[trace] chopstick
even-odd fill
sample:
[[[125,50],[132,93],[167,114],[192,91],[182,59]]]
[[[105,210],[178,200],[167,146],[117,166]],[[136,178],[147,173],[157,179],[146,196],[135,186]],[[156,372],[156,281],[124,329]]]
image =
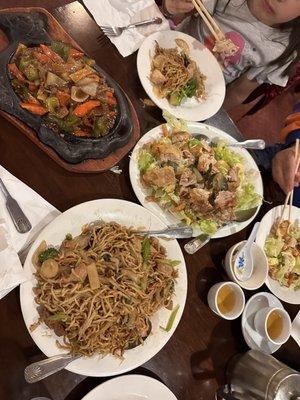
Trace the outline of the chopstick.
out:
[[[297,166],[298,159],[299,155],[299,139],[296,139],[295,152],[295,157],[296,165],[295,174],[296,174],[298,169]],[[294,188],[291,193],[290,199],[289,212],[289,221],[291,221],[291,213],[293,202]]]
[[[287,193],[287,194],[283,208],[281,214],[279,222],[279,225],[281,221],[282,223],[284,213],[288,203],[290,200],[289,209],[289,217],[288,219],[290,223],[291,221],[291,212],[292,208],[293,198],[294,189],[291,190],[291,191]],[[299,139],[296,139],[295,150],[295,159],[296,163],[295,174],[295,176],[299,168],[300,162],[300,143]]]
[[[208,28],[211,32],[217,41],[219,41],[225,38],[225,36],[215,21],[205,7],[201,1],[202,0],[192,0],[193,3],[196,9],[206,24]]]

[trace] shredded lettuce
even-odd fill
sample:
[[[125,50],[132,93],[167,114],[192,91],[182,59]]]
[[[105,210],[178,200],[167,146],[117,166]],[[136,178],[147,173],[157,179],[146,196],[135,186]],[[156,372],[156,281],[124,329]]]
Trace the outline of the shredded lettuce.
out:
[[[182,119],[178,119],[170,114],[168,111],[164,110],[163,111],[163,117],[166,121],[170,127],[171,127],[176,131],[181,131],[188,132],[187,122],[186,121]]]
[[[150,169],[153,168],[157,165],[157,163],[155,159],[147,150],[143,149],[142,149],[139,154],[138,163],[138,167],[139,169],[142,173],[145,172]]]
[[[211,235],[215,234],[218,228],[218,225],[216,221],[208,220],[206,220],[202,219],[204,220],[200,220],[198,224],[202,232],[206,233],[206,234],[211,236]]]
[[[224,161],[231,167],[238,165],[243,163],[243,157],[231,150],[223,143],[218,143],[218,144],[214,149],[215,155],[217,160],[222,160]]]
[[[236,209],[236,211],[247,210],[253,208],[257,206],[261,203],[262,199],[260,195],[256,192],[254,187],[252,183],[248,183],[243,185],[239,191],[238,196],[238,203]]]
[[[280,238],[268,237],[265,242],[264,249],[266,253],[267,256],[271,258],[277,258],[279,255],[284,245],[284,240]]]
[[[187,211],[182,210],[181,211],[177,213],[177,214],[183,222],[184,221],[189,227],[192,224],[193,220],[192,221],[192,216],[189,215]]]
[[[193,138],[188,141],[188,145],[190,149],[196,146],[201,145],[201,143],[198,139],[194,138]]]

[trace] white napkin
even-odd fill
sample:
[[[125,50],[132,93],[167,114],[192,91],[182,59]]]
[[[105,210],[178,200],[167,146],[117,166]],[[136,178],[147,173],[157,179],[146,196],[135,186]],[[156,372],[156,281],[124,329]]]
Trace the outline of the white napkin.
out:
[[[35,239],[40,231],[45,226],[54,218],[61,213],[58,210],[46,201],[34,191],[18,179],[0,165],[0,176],[11,195],[15,198],[32,225],[32,229],[28,233],[22,234],[17,232],[6,208],[5,203],[5,199],[2,193],[0,193],[0,299],[6,295],[11,290],[21,283],[28,279],[22,267],[20,257],[23,262],[31,244]]]
[[[170,30],[169,24],[160,11],[154,0],[84,0],[85,5],[91,13],[99,26],[124,26],[159,16],[164,20],[161,25],[152,24],[144,27],[134,28],[125,31],[118,37],[110,38],[111,42],[115,45],[118,50],[123,57],[130,55],[138,49],[145,38],[156,31]]]

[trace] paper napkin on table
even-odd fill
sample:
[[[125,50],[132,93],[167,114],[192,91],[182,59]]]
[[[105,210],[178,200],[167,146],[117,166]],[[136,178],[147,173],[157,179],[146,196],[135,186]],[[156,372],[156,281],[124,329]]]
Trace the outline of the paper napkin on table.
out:
[[[0,299],[13,289],[18,285],[28,279],[22,267],[20,257],[23,262],[30,246],[37,236],[43,227],[47,225],[50,221],[60,214],[60,212],[29,187],[14,176],[0,165],[0,176],[11,195],[16,199],[25,214],[31,223],[32,228],[28,233],[22,234],[17,232],[6,208],[4,195],[0,192]]]
[[[125,57],[131,54],[137,50],[145,38],[156,31],[170,30],[169,24],[160,11],[154,0],[83,0],[85,5],[93,16],[99,26],[125,26],[155,17],[161,17],[163,21],[161,25],[153,24],[143,27],[133,28],[125,31],[118,37],[110,38],[111,42],[115,45],[122,56]]]

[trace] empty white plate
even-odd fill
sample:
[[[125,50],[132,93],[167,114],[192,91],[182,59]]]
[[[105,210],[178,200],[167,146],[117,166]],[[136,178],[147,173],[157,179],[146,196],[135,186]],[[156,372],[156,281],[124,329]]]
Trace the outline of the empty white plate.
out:
[[[125,375],[110,380],[98,386],[86,395],[82,400],[177,400],[174,394],[162,383],[152,378],[141,375]]]

